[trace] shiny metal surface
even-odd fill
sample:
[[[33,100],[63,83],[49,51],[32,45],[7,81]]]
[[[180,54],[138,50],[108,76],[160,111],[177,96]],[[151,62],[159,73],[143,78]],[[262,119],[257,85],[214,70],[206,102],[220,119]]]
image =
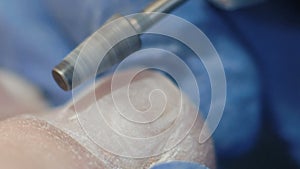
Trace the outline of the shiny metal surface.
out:
[[[116,25],[110,25],[110,28],[100,28],[85,41],[83,42],[76,48],[59,64],[52,71],[53,78],[62,89],[67,91],[72,89],[87,80],[93,77],[96,73],[100,73],[106,70],[112,66],[122,61],[127,56],[141,48],[141,43],[138,35],[127,38],[119,43],[114,43],[120,39],[120,37],[125,37],[124,33],[134,34],[138,34],[146,30],[152,26],[165,16],[160,14],[170,12],[188,0],[156,0],[142,11],[142,15],[134,15],[138,17],[127,18],[119,16],[113,16],[111,20],[118,18],[120,22],[116,23],[112,23]],[[102,58],[102,62],[99,66],[97,61]],[[97,68],[98,72],[92,72]],[[109,51],[106,55],[104,51]],[[77,68],[75,72],[75,64]],[[85,44],[89,45],[84,46]]]
[[[52,74],[54,78],[57,83],[62,89],[67,91],[79,85],[83,82],[93,77],[95,73],[99,73],[103,72],[112,66],[122,61],[126,57],[132,53],[140,49],[141,45],[140,40],[138,36],[133,36],[123,40],[121,39],[128,34],[137,34],[136,30],[132,27],[130,23],[127,19],[123,17],[119,17],[117,22],[112,22],[107,26],[102,27],[98,30],[86,40],[82,43],[64,58],[64,60],[53,69]],[[99,62],[100,58],[102,61],[99,66]],[[98,72],[94,72],[95,69]]]

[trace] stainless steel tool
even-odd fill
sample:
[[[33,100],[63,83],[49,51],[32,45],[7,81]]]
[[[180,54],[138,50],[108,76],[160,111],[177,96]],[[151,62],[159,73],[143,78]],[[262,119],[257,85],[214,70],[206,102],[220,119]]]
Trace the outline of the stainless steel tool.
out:
[[[85,41],[76,48],[60,63],[53,69],[52,74],[56,82],[62,89],[67,91],[72,89],[87,80],[93,77],[94,73],[93,70],[96,65],[97,67],[97,73],[101,73],[116,64],[121,62],[127,56],[141,48],[141,42],[139,34],[148,29],[165,16],[160,13],[168,13],[188,0],[156,0],[142,11],[140,15],[133,15],[133,17],[127,18],[120,15],[114,15],[110,20],[118,19],[118,22],[112,22],[109,28],[105,27],[105,26],[99,29],[87,39],[90,44],[96,44],[94,45],[86,45]],[[109,45],[114,43],[121,37],[125,37],[124,33],[129,33],[127,32],[137,35],[125,39],[113,46]],[[100,65],[96,64],[99,59],[99,53],[103,52],[108,51],[105,55]],[[76,67],[79,71],[75,71],[75,66],[80,54],[80,65]],[[84,52],[81,51],[84,47]]]
[[[138,15],[134,15],[131,17],[124,17],[120,15],[115,15],[107,21],[118,19],[118,22],[111,22],[109,28],[105,27],[105,24],[83,42],[76,48],[59,64],[53,69],[52,74],[55,80],[60,87],[65,90],[68,91],[81,84],[95,75],[95,68],[97,74],[101,73],[108,69],[114,65],[121,62],[121,61],[132,53],[141,49],[141,41],[139,35],[155,24],[164,17],[161,13],[169,13],[188,0],[156,0],[148,6]],[[211,2],[222,9],[231,10],[263,2],[265,0],[207,0]],[[116,41],[122,37],[126,36],[125,33],[137,36],[129,37],[113,46],[110,44],[115,44]],[[100,65],[97,64],[101,54],[105,53],[105,51],[108,51],[103,58]],[[76,61],[78,63],[75,70]],[[84,44],[88,41],[87,45]]]

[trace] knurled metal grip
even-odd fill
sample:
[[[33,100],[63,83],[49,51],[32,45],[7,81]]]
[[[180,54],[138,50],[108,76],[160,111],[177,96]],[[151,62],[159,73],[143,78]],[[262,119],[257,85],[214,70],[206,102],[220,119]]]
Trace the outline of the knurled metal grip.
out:
[[[75,87],[79,85],[83,82],[89,79],[97,73],[98,74],[108,69],[114,65],[121,62],[123,59],[141,48],[141,42],[138,34],[136,30],[132,25],[128,19],[124,17],[119,15],[115,15],[104,25],[83,42],[75,49],[58,65],[53,69],[52,73],[55,80],[62,89],[66,90],[70,90]]]

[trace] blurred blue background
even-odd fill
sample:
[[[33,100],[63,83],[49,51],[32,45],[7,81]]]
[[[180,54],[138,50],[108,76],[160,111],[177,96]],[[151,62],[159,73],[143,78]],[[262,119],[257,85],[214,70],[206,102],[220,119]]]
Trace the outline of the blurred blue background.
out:
[[[217,50],[223,62],[227,79],[227,102],[222,120],[213,137],[214,137],[219,168],[230,169],[241,168],[245,169],[262,168],[300,168],[300,71],[300,6],[298,1],[271,0],[255,5],[231,11],[222,10],[203,0],[191,0],[173,13],[194,24],[206,34]],[[24,77],[39,87],[44,95],[54,107],[63,104],[71,95],[58,88],[51,76],[51,69],[62,60],[65,55],[95,30],[114,13],[130,14],[136,12],[151,1],[145,0],[138,1],[130,0],[63,0],[1,0],[0,5],[0,66]],[[190,66],[201,86],[200,91],[202,101],[200,107],[204,115],[208,111],[210,100],[210,88],[205,70],[199,60],[195,59],[192,53],[182,49],[177,49],[178,53],[183,55],[182,59]],[[163,48],[168,47],[167,40],[157,42],[150,39],[148,45]]]

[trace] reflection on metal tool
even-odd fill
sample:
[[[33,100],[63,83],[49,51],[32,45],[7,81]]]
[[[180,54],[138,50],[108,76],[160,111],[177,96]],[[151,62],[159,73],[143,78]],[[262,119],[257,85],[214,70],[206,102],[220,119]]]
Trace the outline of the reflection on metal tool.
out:
[[[118,19],[118,22],[111,22],[109,28],[104,29],[105,25],[97,30],[96,32],[89,37],[76,48],[59,64],[53,69],[52,73],[55,80],[60,87],[65,90],[68,91],[81,84],[85,81],[93,77],[94,73],[94,67],[90,65],[95,65],[99,59],[98,55],[107,52],[97,70],[98,75],[116,64],[121,62],[127,56],[136,51],[140,50],[141,46],[141,41],[138,35],[142,33],[158,22],[164,15],[160,13],[168,13],[188,0],[156,0],[147,7],[138,15],[134,15],[131,17],[124,17],[120,15],[113,15],[108,21]],[[248,6],[265,1],[263,0],[207,0],[217,6],[227,10],[231,10]],[[115,44],[114,42],[120,39],[128,32],[137,35],[125,39],[113,46],[110,44]],[[75,76],[74,72],[76,63],[78,60],[80,54],[82,57],[79,70]],[[88,46],[84,43],[88,41]],[[83,54],[81,53],[84,48]]]
[[[106,48],[110,48],[108,53],[106,54],[97,70],[97,73],[100,73],[106,70],[112,66],[122,61],[127,56],[141,48],[141,41],[139,36],[133,36],[124,40],[112,47],[107,44],[112,44],[120,37],[124,37],[124,32],[135,32],[135,34],[139,34],[145,31],[159,21],[165,15],[161,15],[158,13],[168,13],[182,4],[188,0],[156,0],[142,11],[142,15],[135,15],[132,17],[128,18],[118,15],[113,16],[110,20],[118,18],[118,22],[112,23],[113,27],[110,29],[100,29],[98,30],[88,38],[89,42],[93,44],[94,41],[97,45],[97,47],[93,47],[85,46],[85,42],[82,43],[76,48],[59,64],[53,69],[52,74],[54,78],[57,83],[62,89],[67,91],[79,85],[93,76],[93,69],[88,66],[96,62],[97,57],[91,56],[96,53],[102,53],[108,50]],[[82,64],[81,75],[77,78],[73,78],[76,61],[84,46],[85,49],[85,58]]]

